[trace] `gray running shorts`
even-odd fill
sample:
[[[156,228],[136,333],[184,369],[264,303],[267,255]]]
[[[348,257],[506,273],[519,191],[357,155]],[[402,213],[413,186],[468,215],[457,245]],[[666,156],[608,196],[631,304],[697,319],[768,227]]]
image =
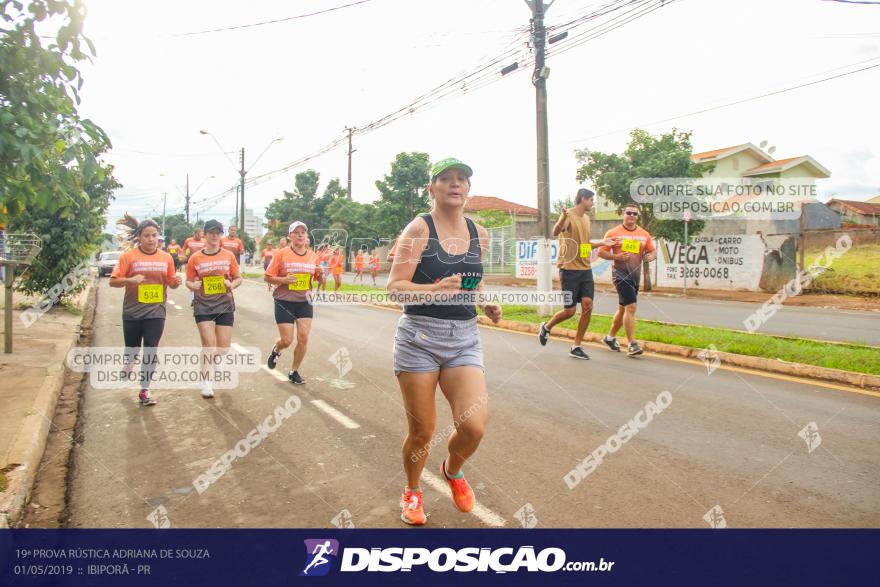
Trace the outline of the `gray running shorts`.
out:
[[[399,321],[394,340],[393,357],[394,374],[398,375],[402,372],[435,372],[441,369],[464,366],[475,366],[483,369],[483,357],[480,337],[475,318],[468,320],[453,320],[404,314]]]

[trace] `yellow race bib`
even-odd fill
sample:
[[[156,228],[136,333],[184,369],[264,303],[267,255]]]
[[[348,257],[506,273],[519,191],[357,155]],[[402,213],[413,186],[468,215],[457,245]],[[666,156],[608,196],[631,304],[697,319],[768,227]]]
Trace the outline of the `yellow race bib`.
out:
[[[623,252],[627,252],[635,254],[639,254],[640,250],[640,242],[636,239],[630,239],[624,238],[621,244],[621,249]]]
[[[589,258],[591,254],[592,248],[591,243],[583,243],[579,245],[579,254],[580,258]]]
[[[307,273],[296,273],[288,276],[291,277],[295,277],[296,281],[288,284],[289,290],[294,291],[304,291],[308,290],[310,286],[310,282],[311,274]]]
[[[138,302],[147,304],[160,303],[164,302],[164,286],[161,284],[138,284]]]
[[[204,291],[206,295],[214,295],[227,293],[226,285],[224,281],[226,276],[207,276],[202,279]]]

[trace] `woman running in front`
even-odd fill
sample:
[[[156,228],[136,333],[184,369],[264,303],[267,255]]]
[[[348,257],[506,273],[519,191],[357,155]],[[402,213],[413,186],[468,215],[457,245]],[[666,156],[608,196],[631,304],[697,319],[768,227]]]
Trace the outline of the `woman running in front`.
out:
[[[215,397],[212,382],[218,357],[225,355],[231,343],[234,320],[235,303],[232,291],[243,283],[234,254],[220,246],[224,231],[223,225],[218,220],[208,220],[205,224],[206,246],[189,257],[186,274],[187,278],[186,285],[194,294],[192,303],[203,350],[202,385],[201,396],[207,399]]]
[[[446,305],[405,305],[394,339],[394,372],[398,379],[408,423],[408,433],[403,446],[403,463],[407,481],[401,501],[401,519],[407,524],[422,525],[426,522],[420,480],[436,425],[435,394],[438,383],[451,408],[455,429],[448,442],[448,454],[441,466],[441,474],[450,487],[454,504],[460,511],[470,512],[474,505],[474,493],[464,477],[462,466],[475,452],[483,436],[488,419],[488,402],[481,345],[474,304]],[[483,269],[481,259],[488,245],[488,231],[464,216],[464,208],[470,189],[471,168],[457,159],[444,159],[433,166],[428,190],[432,201],[432,211],[409,222],[398,241],[387,287],[388,291],[444,293],[481,290]],[[482,310],[495,323],[501,318],[501,307],[487,303]]]
[[[158,249],[158,224],[150,218],[139,223],[133,216],[127,214],[117,222],[125,239],[132,247],[121,255],[109,281],[110,287],[125,288],[122,317],[125,351],[125,370],[126,376],[135,356],[143,347],[143,360],[140,374],[142,385],[138,398],[141,406],[153,406],[156,402],[148,388],[155,365],[154,356],[164,330],[166,312],[167,286],[176,289],[182,282],[182,277],[176,274],[174,262],[170,254]]]
[[[274,369],[281,352],[293,343],[294,327],[296,332],[296,345],[293,352],[291,369],[288,374],[288,381],[301,386],[305,381],[298,372],[306,352],[313,315],[310,291],[313,283],[320,271],[317,254],[309,247],[308,229],[305,223],[295,220],[289,227],[289,238],[290,246],[277,251],[265,273],[264,280],[275,286],[273,294],[275,319],[279,333],[279,337],[269,355],[267,365],[269,369]]]

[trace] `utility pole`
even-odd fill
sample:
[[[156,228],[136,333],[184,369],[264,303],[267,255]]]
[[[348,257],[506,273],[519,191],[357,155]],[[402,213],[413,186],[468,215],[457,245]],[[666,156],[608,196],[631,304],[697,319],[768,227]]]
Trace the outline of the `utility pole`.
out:
[[[242,146],[240,157],[241,166],[240,175],[240,206],[239,223],[239,232],[243,239],[245,230],[244,225],[245,203],[245,177],[246,173],[245,166],[245,150]]]
[[[190,202],[189,179],[189,175],[187,172],[186,179],[186,184],[185,207],[185,211],[186,223],[189,224],[190,220]]]
[[[550,71],[545,67],[546,31],[544,24],[545,11],[553,4],[544,5],[543,0],[526,0],[533,14],[532,24],[533,42],[535,53],[535,67],[532,80],[536,88],[537,187],[537,192],[541,231],[544,238],[552,238],[550,222],[549,158],[547,100],[546,81]]]
[[[352,134],[355,129],[347,127],[345,129],[348,133],[348,172],[347,193],[350,200],[352,199],[352,154],[356,151],[352,149]]]
[[[552,1],[545,6],[544,0],[525,0],[532,12],[531,28],[533,45],[535,52],[535,65],[532,81],[536,89],[537,191],[537,199],[541,234],[537,254],[537,291],[548,292],[552,290],[551,241],[549,175],[549,150],[546,81],[550,70],[545,66],[546,36],[544,17],[546,10],[552,5]],[[551,315],[553,308],[548,303],[537,306],[537,313],[541,316]]]

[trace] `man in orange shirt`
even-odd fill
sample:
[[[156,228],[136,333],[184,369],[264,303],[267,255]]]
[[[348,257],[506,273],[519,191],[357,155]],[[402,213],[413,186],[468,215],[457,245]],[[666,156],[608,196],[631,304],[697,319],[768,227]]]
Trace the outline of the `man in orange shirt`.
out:
[[[245,250],[244,244],[237,236],[237,226],[230,226],[228,235],[221,239],[221,246],[225,249],[230,251],[235,257],[237,263],[241,266],[241,255]]]
[[[193,237],[188,237],[184,242],[182,247],[184,256],[184,262],[186,262],[191,255],[204,248],[207,244],[203,238],[203,230],[200,228],[195,229]]]
[[[306,382],[298,372],[306,353],[313,316],[313,307],[311,303],[311,288],[320,270],[317,255],[309,246],[308,228],[303,222],[295,221],[289,226],[289,246],[277,249],[265,273],[264,280],[275,287],[273,293],[275,309],[275,319],[279,333],[279,337],[268,357],[267,366],[274,370],[281,352],[293,343],[294,329],[296,334],[296,346],[293,353],[291,368],[288,374],[289,381],[300,386]]]
[[[603,340],[611,350],[619,352],[620,347],[616,339],[617,332],[623,325],[628,341],[628,356],[636,356],[643,353],[634,336],[636,321],[637,300],[643,258],[651,263],[656,257],[655,246],[651,235],[637,224],[640,208],[634,203],[626,205],[624,209],[624,223],[606,232],[605,239],[615,239],[616,245],[599,247],[598,254],[602,259],[613,260],[613,281],[619,297],[619,306],[614,316],[610,330]]]

